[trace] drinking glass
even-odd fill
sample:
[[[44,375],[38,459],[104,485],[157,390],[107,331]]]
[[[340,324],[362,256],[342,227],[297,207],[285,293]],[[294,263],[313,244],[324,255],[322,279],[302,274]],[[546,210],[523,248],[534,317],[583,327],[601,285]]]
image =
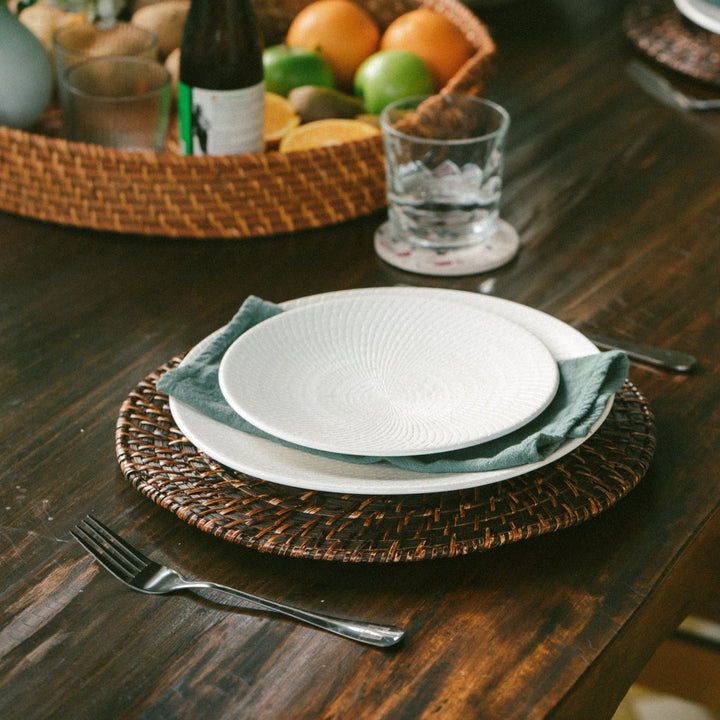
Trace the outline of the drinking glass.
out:
[[[74,65],[67,70],[63,80],[67,93],[67,99],[63,120],[66,137],[72,140],[130,150],[163,150],[167,131],[171,99],[171,80],[169,72],[161,63],[146,58],[133,56],[110,56],[93,58]]]
[[[67,109],[68,95],[63,81],[70,66],[94,57],[117,55],[131,55],[153,59],[158,58],[158,38],[154,33],[129,22],[117,22],[107,25],[100,25],[90,22],[73,22],[58,28],[54,33],[52,39],[57,95],[64,115]]]
[[[60,84],[65,73],[71,65],[93,57],[116,55],[135,55],[157,60],[158,46],[158,38],[154,33],[131,23],[119,22],[106,26],[88,22],[78,22],[61,26],[54,32],[52,40],[57,83]]]
[[[377,232],[376,247],[382,257],[404,258],[406,267],[411,257],[425,267],[453,264],[451,253],[480,256],[498,245],[500,200],[502,192],[505,142],[510,120],[506,110],[494,102],[473,96],[442,94],[402,99],[387,106],[380,116],[384,147],[389,221]],[[478,262],[471,263],[464,270],[477,272]],[[502,257],[508,256],[508,248],[503,246]],[[486,256],[481,268],[488,264]],[[505,223],[502,229],[507,234]]]

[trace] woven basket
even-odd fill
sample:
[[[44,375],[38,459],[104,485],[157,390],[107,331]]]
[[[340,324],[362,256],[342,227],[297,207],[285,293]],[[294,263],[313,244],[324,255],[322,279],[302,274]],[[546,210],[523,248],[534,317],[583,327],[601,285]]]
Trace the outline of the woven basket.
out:
[[[31,133],[0,126],[0,209],[44,221],[107,231],[194,238],[262,236],[333,224],[381,209],[386,203],[382,143],[379,137],[323,148],[284,154],[276,152],[216,157],[184,157],[171,150],[159,154],[130,152],[61,140],[58,110],[47,112],[39,132]],[[383,28],[402,13],[423,6],[440,11],[461,28],[476,50],[474,54],[442,91],[479,95],[494,68],[495,46],[485,26],[459,0],[358,0]],[[281,42],[292,19],[311,0],[270,0],[257,3],[258,19],[267,45]]]

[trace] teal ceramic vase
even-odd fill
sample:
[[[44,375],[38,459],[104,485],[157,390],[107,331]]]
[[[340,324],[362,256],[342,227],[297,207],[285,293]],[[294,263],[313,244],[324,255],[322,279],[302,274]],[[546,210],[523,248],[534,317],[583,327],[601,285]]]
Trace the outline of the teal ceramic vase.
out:
[[[51,101],[53,90],[53,78],[52,69],[45,49],[39,40],[20,21],[8,8],[6,0],[0,0],[0,124],[22,129],[29,129],[38,121]]]

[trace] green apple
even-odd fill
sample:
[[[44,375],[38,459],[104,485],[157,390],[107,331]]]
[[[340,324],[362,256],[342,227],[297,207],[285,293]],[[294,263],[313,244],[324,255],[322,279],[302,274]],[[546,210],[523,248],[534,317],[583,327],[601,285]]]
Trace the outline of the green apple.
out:
[[[326,87],[334,87],[335,82],[333,74],[328,64],[318,53],[302,48],[296,48],[285,45],[275,45],[265,49],[263,53],[263,66],[266,90],[286,97],[294,88],[307,85]]]
[[[379,51],[367,58],[360,66],[355,74],[354,83],[355,94],[362,99],[368,113],[379,114],[390,103],[408,96],[433,94],[434,90],[433,77],[426,63],[418,56],[408,51],[397,49]]]

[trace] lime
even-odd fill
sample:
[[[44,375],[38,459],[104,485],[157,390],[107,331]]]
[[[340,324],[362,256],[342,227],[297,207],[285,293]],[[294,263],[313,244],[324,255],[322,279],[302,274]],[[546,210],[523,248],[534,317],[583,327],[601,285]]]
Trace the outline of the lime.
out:
[[[327,63],[319,54],[305,48],[292,48],[286,45],[275,45],[265,49],[263,53],[263,65],[266,87],[267,91],[286,97],[293,88],[308,85],[327,87],[334,87],[334,79],[332,71]]]
[[[434,87],[432,74],[426,63],[418,56],[408,51],[397,49],[379,51],[368,58],[360,65],[354,79],[355,94],[361,98],[368,112],[378,114],[391,102],[414,95],[424,95],[433,93]]]

